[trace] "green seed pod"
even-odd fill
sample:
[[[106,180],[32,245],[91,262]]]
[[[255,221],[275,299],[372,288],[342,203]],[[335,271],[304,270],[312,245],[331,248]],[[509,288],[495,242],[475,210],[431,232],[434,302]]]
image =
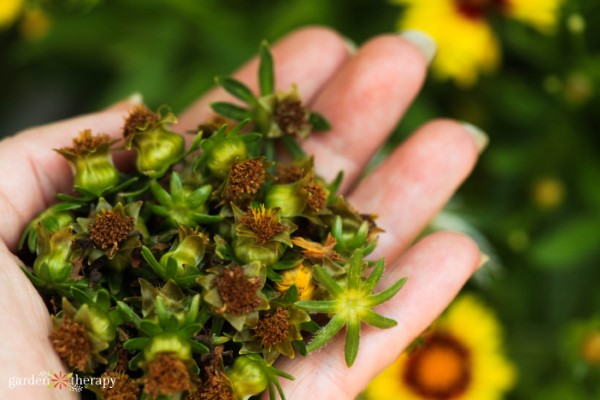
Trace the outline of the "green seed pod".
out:
[[[146,361],[152,361],[159,353],[173,353],[181,360],[191,360],[192,354],[190,345],[187,340],[185,340],[175,333],[164,333],[154,337],[149,345],[144,350],[144,356]]]
[[[127,119],[124,130],[125,140],[125,148],[128,149],[134,148],[137,152],[136,167],[139,172],[145,175],[155,178],[163,176],[170,167],[181,159],[184,153],[185,147],[185,142],[182,136],[170,131],[166,127],[167,124],[176,122],[175,116],[170,113],[164,116],[150,111],[145,106],[140,106],[133,111]]]
[[[205,251],[205,246],[207,239],[205,235],[189,227],[181,226],[178,230],[179,240],[175,248],[165,253],[160,259],[160,263],[165,269],[169,268],[169,264],[173,263],[176,267],[176,274],[181,276],[186,274],[188,268],[196,269],[204,257]]]
[[[263,366],[258,363],[254,358],[247,356],[240,356],[235,361],[233,366],[227,373],[234,390],[239,399],[244,400],[248,399],[252,396],[259,394],[266,389],[269,383],[269,377],[265,372]]]
[[[74,138],[72,147],[65,147],[55,150],[67,159],[70,165],[74,175],[74,184],[76,189],[84,194],[91,194],[95,196],[99,196],[111,187],[117,184],[119,179],[119,173],[113,164],[110,153],[110,147],[114,142],[106,134],[93,135],[91,130],[85,130],[80,133],[78,137]]]
[[[279,242],[270,242],[262,245],[256,244],[255,240],[247,238],[238,238],[234,243],[233,249],[236,257],[244,263],[249,263],[253,261],[258,261],[267,266],[271,265],[277,261],[282,256],[285,251],[285,248],[283,244]]]
[[[220,146],[214,148],[208,156],[207,165],[210,171],[214,174],[220,177],[225,177],[231,165],[237,160],[246,160],[248,156],[245,143],[240,138],[234,138],[236,139],[223,141]]]
[[[280,208],[282,217],[294,217],[302,214],[306,207],[307,202],[307,198],[300,190],[300,184],[298,183],[286,184],[280,184],[272,185],[266,193],[265,204],[268,208]]]
[[[53,233],[50,232],[41,222],[37,227],[37,257],[34,263],[33,268],[34,276],[49,284],[56,283],[65,283],[70,280],[73,266],[70,260],[71,252],[71,246],[74,237],[71,228],[67,226]]]

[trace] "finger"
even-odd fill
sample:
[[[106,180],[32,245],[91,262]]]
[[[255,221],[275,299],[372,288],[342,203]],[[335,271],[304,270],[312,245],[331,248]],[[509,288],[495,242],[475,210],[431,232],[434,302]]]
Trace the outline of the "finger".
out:
[[[276,90],[289,90],[292,84],[296,84],[304,101],[309,102],[325,82],[329,80],[347,59],[349,55],[349,50],[343,38],[338,34],[330,29],[319,27],[311,27],[298,30],[285,37],[275,44],[272,49],[274,60]],[[199,123],[203,122],[213,115],[209,105],[213,102],[225,100],[234,102],[235,100],[221,88],[215,88],[192,105],[180,115],[179,122],[176,128],[179,132],[195,129]],[[258,59],[254,58],[234,74],[234,78],[243,82],[256,93],[258,89],[257,75]]]
[[[399,35],[384,35],[376,38],[366,43],[319,94],[312,105],[312,109],[324,115],[331,122],[332,130],[326,133],[312,135],[303,146],[309,154],[314,154],[318,172],[327,180],[333,180],[339,171],[344,171],[343,191],[352,185],[373,155],[386,139],[417,94],[423,82],[426,73],[427,59],[421,50]]]
[[[349,197],[349,202],[362,212],[379,214],[377,222],[385,232],[381,234],[375,256],[379,257],[383,256],[391,263],[426,225],[444,205],[474,167],[479,151],[483,149],[487,140],[483,133],[477,133],[474,127],[447,120],[439,120],[425,125],[404,143],[381,165],[354,190]]]
[[[70,192],[72,185],[72,174],[67,162],[52,149],[70,145],[73,137],[82,130],[89,129],[98,133],[106,133],[116,138],[121,136],[124,119],[127,115],[127,110],[135,105],[131,102],[129,107],[121,106],[117,109],[87,115],[67,120],[29,129],[15,136],[0,141],[0,171],[4,171],[5,175],[0,181],[0,215],[2,222],[0,229],[0,238],[10,249],[14,248],[21,232],[27,222],[53,202],[57,192]]]
[[[361,338],[358,356],[352,368],[346,367],[344,355],[344,338],[342,333],[322,350],[300,360],[284,360],[278,367],[296,377],[295,381],[282,382],[287,397],[294,399],[317,397],[326,400],[350,400],[355,398],[379,372],[392,363],[401,353],[445,308],[455,296],[478,265],[480,257],[479,251],[472,240],[459,234],[442,232],[430,235],[418,243],[399,259],[383,278],[382,287],[386,287],[402,277],[408,277],[407,283],[395,297],[378,307],[376,311],[389,318],[395,319],[399,325],[389,329],[381,330],[363,324],[361,328]]]
[[[37,399],[70,399],[76,396],[60,395],[53,390],[49,391],[47,386],[16,386],[12,388],[6,385],[16,378],[28,378],[33,375],[38,376],[39,371],[65,371],[58,356],[51,346],[48,337],[51,325],[48,312],[41,298],[31,283],[18,267],[16,260],[0,242],[0,264],[3,268],[0,273],[0,306],[3,311],[0,315],[0,324],[3,328],[0,332],[0,340],[4,345],[0,357],[0,380],[6,384],[0,386],[0,398]]]

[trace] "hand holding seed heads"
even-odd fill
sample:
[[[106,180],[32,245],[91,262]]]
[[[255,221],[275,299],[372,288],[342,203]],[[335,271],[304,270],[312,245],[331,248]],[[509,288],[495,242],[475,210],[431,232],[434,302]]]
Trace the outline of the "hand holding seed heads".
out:
[[[99,398],[177,398],[182,392],[191,399],[246,399],[264,392],[266,397],[352,399],[382,370],[443,310],[478,265],[481,255],[472,241],[456,233],[434,233],[408,247],[471,171],[480,150],[481,136],[457,122],[442,120],[426,123],[365,178],[363,171],[417,94],[424,78],[429,52],[421,50],[425,44],[393,35],[376,37],[352,53],[338,34],[322,28],[307,28],[292,33],[270,48],[261,45],[260,55],[230,78],[218,78],[218,86],[177,117],[162,107],[155,112],[131,99],[100,112],[28,130],[0,143],[0,213],[3,222],[0,237],[2,327],[1,379],[34,374],[41,369],[117,378],[115,388],[87,387]],[[32,386],[10,389],[0,388],[1,398],[64,398],[65,393]],[[117,147],[132,151],[115,153]]]

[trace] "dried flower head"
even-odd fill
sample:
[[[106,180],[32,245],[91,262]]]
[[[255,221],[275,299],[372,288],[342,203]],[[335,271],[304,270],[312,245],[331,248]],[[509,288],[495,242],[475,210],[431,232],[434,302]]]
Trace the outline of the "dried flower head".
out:
[[[86,155],[93,152],[97,151],[100,147],[104,145],[111,144],[112,140],[107,134],[98,134],[94,135],[90,129],[86,129],[81,131],[77,137],[73,138],[71,147],[65,147],[61,148],[62,151],[71,153],[79,155]]]
[[[266,207],[262,204],[257,208],[249,208],[245,215],[240,218],[240,223],[246,226],[255,233],[258,244],[264,244],[271,240],[275,236],[287,230],[289,227],[281,223],[277,210],[264,208]]]
[[[273,113],[273,120],[286,135],[297,137],[305,137],[310,129],[309,118],[309,111],[298,98],[292,97],[286,97],[276,103]]]
[[[246,276],[242,268],[238,266],[230,268],[224,269],[223,274],[215,280],[215,284],[224,303],[224,310],[235,315],[239,315],[246,314],[253,311],[262,303],[256,293],[263,285],[257,277],[250,277]]]
[[[138,400],[140,390],[138,384],[125,373],[112,371],[106,371],[100,376],[103,381],[110,379],[114,380],[114,387],[100,386],[100,390],[105,400]]]
[[[283,342],[288,337],[290,329],[289,318],[287,311],[279,306],[273,313],[268,313],[262,318],[258,322],[254,328],[254,332],[263,347],[273,347]]]
[[[226,201],[239,201],[249,196],[255,195],[260,190],[266,179],[266,173],[264,163],[261,159],[253,159],[234,163],[231,167],[228,176],[228,181],[223,196]]]
[[[190,375],[187,367],[184,362],[174,355],[167,353],[157,354],[155,359],[148,364],[147,369],[147,374],[143,377],[144,385],[144,391],[150,398],[155,399],[162,395],[172,395],[184,392],[190,389]]]
[[[90,343],[86,329],[83,325],[73,321],[69,315],[65,315],[62,320],[61,324],[50,335],[50,340],[55,350],[68,367],[72,369],[76,369],[80,371],[86,371],[90,358]]]
[[[111,210],[101,210],[90,225],[90,239],[96,247],[108,252],[109,254],[113,254],[119,249],[119,245],[128,238],[129,234],[134,230],[134,217],[123,215],[115,209]]]
[[[150,126],[157,124],[161,118],[159,114],[154,112],[150,110],[144,105],[139,105],[134,108],[129,114],[125,121],[123,132],[124,136],[127,137],[134,134],[140,130],[144,130]]]

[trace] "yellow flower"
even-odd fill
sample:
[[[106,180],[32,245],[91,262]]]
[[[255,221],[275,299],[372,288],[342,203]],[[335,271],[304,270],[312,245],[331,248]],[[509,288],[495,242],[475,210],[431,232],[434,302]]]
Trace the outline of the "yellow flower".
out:
[[[0,3],[0,28],[8,26],[17,18],[24,4],[24,0],[2,0]]]
[[[515,368],[506,358],[501,349],[501,328],[493,313],[472,295],[463,295],[453,303],[446,314],[439,319],[423,336],[423,344],[410,353],[403,353],[394,363],[371,382],[366,392],[368,400],[415,400],[420,399],[487,400],[502,399],[504,393],[514,385],[516,374]]]
[[[498,65],[501,53],[498,41],[488,20],[489,13],[496,12],[508,17],[515,18],[531,25],[543,32],[551,32],[556,22],[558,8],[562,0],[398,0],[392,1],[408,6],[398,24],[400,30],[416,29],[428,33],[438,44],[438,52],[432,66],[434,73],[441,79],[453,79],[459,86],[469,86],[475,83],[480,72],[488,72],[494,70]]]

